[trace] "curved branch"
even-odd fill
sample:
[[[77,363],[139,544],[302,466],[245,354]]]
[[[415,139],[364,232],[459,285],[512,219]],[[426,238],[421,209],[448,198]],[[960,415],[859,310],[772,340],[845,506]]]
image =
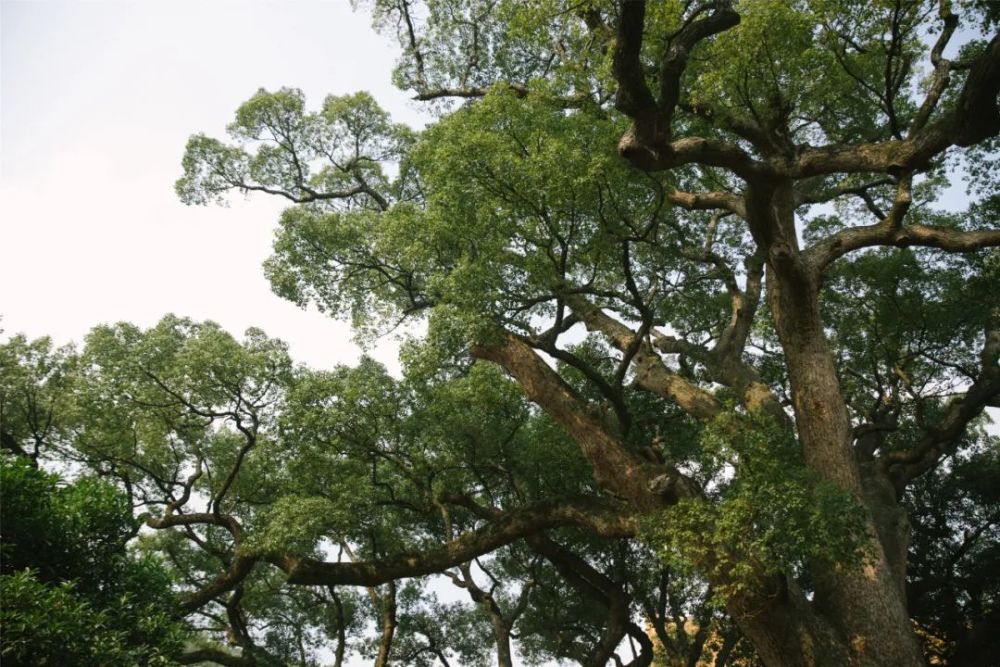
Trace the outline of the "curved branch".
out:
[[[607,620],[597,645],[593,647],[591,655],[582,663],[584,667],[604,667],[627,632],[629,604],[629,599],[622,587],[594,568],[582,558],[543,536],[539,539],[533,540],[532,548],[546,557],[572,586],[584,594],[597,600],[608,609]]]
[[[188,651],[177,657],[177,661],[181,664],[196,664],[204,662],[210,662],[229,667],[253,667],[258,663],[251,657],[229,653],[221,649],[213,648],[201,648],[192,651]]]
[[[712,3],[712,12],[703,18],[696,18],[701,11],[696,10],[682,28],[671,38],[660,66],[659,77],[659,105],[665,127],[669,131],[674,111],[680,97],[680,81],[686,67],[692,49],[700,42],[712,36],[723,32],[738,25],[740,21],[740,15],[733,10],[731,1],[717,1]]]
[[[679,103],[678,107],[687,112],[705,120],[719,128],[731,132],[748,141],[761,152],[777,154],[784,149],[768,131],[759,124],[741,117],[734,113],[722,108],[713,108],[705,105],[690,103]]]
[[[618,86],[615,105],[618,110],[633,118],[641,115],[654,114],[657,107],[656,102],[646,82],[641,60],[646,4],[646,0],[622,0],[619,4],[619,20],[613,56],[613,74]]]
[[[761,171],[762,165],[754,160],[736,144],[696,137],[671,141],[673,116],[680,97],[680,81],[692,50],[699,42],[738,25],[740,18],[727,0],[711,3],[712,10],[706,17],[702,15],[707,6],[694,11],[679,31],[671,37],[665,49],[659,68],[659,100],[655,99],[647,83],[641,57],[645,24],[646,0],[621,0],[619,6],[619,23],[613,58],[612,72],[617,83],[616,108],[633,120],[632,125],[619,142],[619,153],[643,171],[659,171],[694,162],[702,164],[727,168],[745,178],[751,178]]]
[[[805,254],[807,264],[813,267],[813,271],[818,274],[831,262],[850,251],[868,245],[878,245],[875,239],[890,236],[900,230],[902,222],[912,203],[912,175],[908,174],[899,180],[893,204],[888,214],[883,214],[879,222],[871,225],[846,229],[822,239],[806,250]]]
[[[530,346],[511,335],[507,335],[500,341],[492,344],[475,346],[472,350],[473,356],[498,363],[515,379],[529,398],[547,412],[575,441],[592,468],[595,480],[602,486],[625,498],[640,510],[657,508],[672,504],[680,498],[698,495],[697,485],[674,468],[651,465],[626,448],[609,426],[600,409],[586,401],[555,372]]]
[[[187,514],[168,514],[162,517],[146,517],[146,524],[150,527],[156,529],[163,529],[180,526],[213,525],[224,527],[233,537],[238,542],[242,536],[242,526],[234,517],[212,513],[189,513]]]
[[[234,589],[249,575],[257,561],[254,557],[237,555],[233,559],[232,563],[228,569],[218,575],[212,582],[186,597],[183,603],[183,608],[189,612],[198,609],[220,595]]]
[[[770,164],[756,160],[736,144],[724,141],[697,137],[686,137],[667,143],[661,138],[651,139],[646,136],[652,131],[635,123],[623,136],[618,145],[618,152],[634,166],[644,171],[662,171],[689,164],[698,164],[728,169],[738,176],[747,181],[776,173]]]
[[[935,122],[928,124],[906,139],[867,144],[814,147],[808,145],[800,146],[798,158],[790,165],[773,165],[780,175],[797,178],[842,172],[846,173],[869,172],[896,174],[925,168],[929,161],[952,145],[968,147],[1000,132],[1000,109],[997,98],[1000,93],[1000,34],[996,34],[992,39],[984,52],[972,64],[956,105],[949,113]],[[918,124],[922,116],[918,113]]]
[[[975,230],[967,231],[922,224],[903,225],[902,222],[911,204],[911,177],[907,174],[899,182],[895,200],[888,214],[877,224],[846,229],[821,240],[806,250],[807,261],[814,271],[818,272],[840,257],[854,250],[876,246],[891,246],[900,247],[919,246],[936,248],[951,252],[970,252],[989,247],[1000,246],[1000,229]]]
[[[912,246],[930,247],[952,252],[973,252],[984,248],[1000,246],[1000,230],[980,230],[966,231],[943,227],[919,224],[898,226],[893,222],[902,213],[896,214],[905,207],[894,205],[888,216],[877,224],[844,230],[819,242],[807,251],[808,259],[814,270],[819,271],[838,258],[852,251],[866,247],[881,246],[907,247]]]
[[[843,196],[850,195],[856,196],[862,199],[870,211],[880,220],[886,217],[885,213],[880,209],[869,192],[872,188],[895,184],[896,180],[889,178],[881,178],[859,185],[843,185],[831,188],[827,190],[810,192],[795,190],[795,205],[826,203]]]
[[[943,29],[931,52],[931,62],[934,68],[933,79],[927,94],[911,124],[908,136],[913,136],[925,126],[937,105],[942,94],[950,82],[950,73],[953,63],[943,57],[943,53],[955,31],[958,25],[958,16],[951,11],[950,2],[942,1],[940,5],[940,14],[944,24]]]
[[[667,398],[678,405],[684,411],[699,419],[709,419],[721,412],[721,406],[713,396],[667,368],[663,361],[647,342],[641,342],[634,355],[635,369],[635,386]],[[602,333],[621,351],[629,350],[635,341],[636,335],[630,328],[606,314],[582,297],[574,296],[567,299],[567,304],[585,324],[589,330]]]
[[[248,576],[256,563],[256,558],[237,553],[226,570],[220,574],[210,583],[186,597],[182,606],[188,612],[196,610],[218,596],[234,589]],[[242,537],[242,527],[235,517],[214,513],[177,514],[169,513],[161,517],[147,517],[146,523],[149,527],[160,530],[175,527],[189,527],[199,525],[214,525],[224,528],[232,535],[234,543],[238,545]]]
[[[654,645],[648,634],[641,629],[635,622],[629,621],[626,630],[629,636],[639,644],[640,648],[639,654],[624,667],[649,667],[653,662],[656,656]],[[720,665],[723,663],[716,663]]]
[[[971,421],[981,414],[984,408],[992,404],[1000,394],[1000,330],[995,329],[987,332],[986,341],[981,353],[982,369],[976,380],[962,397],[951,402],[935,425],[927,429],[924,435],[913,448],[901,451],[889,452],[882,460],[882,464],[888,471],[899,493],[909,482],[935,467],[946,453],[963,434]]]
[[[622,510],[603,503],[591,501],[579,501],[574,503],[560,504],[546,502],[511,512],[436,548],[421,552],[400,554],[375,561],[343,562],[339,563],[319,561],[310,558],[280,557],[272,560],[288,573],[288,583],[299,585],[348,585],[375,586],[399,579],[438,573],[523,538],[551,528],[572,525],[585,526],[606,537],[628,537],[634,535],[637,528],[635,517]]]
[[[214,514],[219,514],[220,505],[235,481],[238,474],[246,457],[257,441],[258,418],[255,412],[251,412],[251,424],[249,428],[244,425],[238,414],[234,418],[235,425],[244,437],[245,442],[238,452],[237,456],[222,485],[211,501],[211,509]]]
[[[302,204],[322,201],[348,199],[361,194],[371,194],[370,188],[364,185],[359,185],[349,189],[339,191],[325,192],[314,191],[301,183],[296,185],[304,194],[296,195],[288,191],[249,183],[242,181],[230,181],[230,187],[245,191],[260,192],[271,195],[282,197],[298,204]]]

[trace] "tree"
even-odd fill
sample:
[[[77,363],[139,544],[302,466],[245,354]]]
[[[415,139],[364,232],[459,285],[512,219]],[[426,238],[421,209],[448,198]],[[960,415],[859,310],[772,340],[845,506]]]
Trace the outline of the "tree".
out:
[[[404,49],[395,81],[438,110],[438,120],[419,133],[394,123],[367,93],[329,98],[313,113],[296,90],[260,91],[237,110],[229,143],[197,134],[188,143],[177,191],[188,204],[222,201],[233,192],[263,192],[288,200],[265,271],[279,295],[353,320],[362,339],[410,323],[404,378],[394,378],[372,361],[324,372],[293,368],[280,344],[253,330],[241,344],[214,326],[170,317],[148,332],[125,325],[95,329],[80,358],[75,455],[121,480],[137,501],[156,508],[147,519],[186,583],[185,607],[206,633],[228,634],[242,664],[272,658],[310,660],[309,636],[327,638],[339,660],[349,648],[369,652],[379,666],[395,660],[480,661],[488,635],[500,665],[512,664],[515,645],[526,658],[649,665],[658,649],[669,664],[920,665],[932,650],[955,664],[989,664],[997,597],[992,569],[973,567],[969,552],[993,558],[994,497],[961,484],[974,471],[995,482],[997,439],[982,428],[1000,393],[999,193],[995,164],[1000,128],[1000,37],[995,3],[901,0],[586,1],[372,0],[373,17]],[[467,592],[477,617],[433,601],[423,584],[439,573]],[[375,622],[371,646],[350,646],[351,609]],[[955,175],[969,184],[969,201],[941,205]]]
[[[202,202],[231,190],[264,190],[296,203],[284,213],[268,272],[278,293],[366,324],[406,317],[426,317],[432,346],[499,365],[577,443],[601,491],[629,515],[658,523],[652,533],[724,594],[728,611],[767,664],[920,664],[923,660],[905,598],[908,517],[900,501],[911,485],[957,451],[972,423],[1000,390],[997,300],[986,285],[997,277],[996,254],[974,252],[1000,244],[995,215],[996,181],[987,165],[1000,130],[1000,36],[980,38],[998,19],[990,3],[856,2],[559,3],[412,3],[385,0],[371,4],[377,24],[398,35],[405,52],[396,80],[424,100],[468,99],[414,140],[362,97],[328,98],[321,113],[307,113],[297,91],[260,92],[240,109],[231,131],[236,147],[198,136],[190,142],[178,191],[186,202]],[[706,430],[736,478],[651,433],[632,393],[650,393]],[[932,207],[947,180],[946,158],[964,166],[986,199],[956,213]],[[351,569],[311,562],[291,564],[289,582],[335,584],[355,581]],[[427,560],[395,571],[385,562],[375,581],[453,564]],[[564,341],[582,326],[599,363]],[[773,516],[758,518],[754,502],[795,500]],[[482,529],[464,558],[496,548]],[[793,528],[803,538],[786,551],[774,532]],[[754,535],[744,542],[724,529],[735,518]],[[546,361],[556,360],[581,377],[574,387]],[[951,42],[962,18],[968,26],[957,52]],[[396,163],[394,180],[375,165]],[[858,533],[862,555],[850,554]],[[833,530],[829,546],[815,543]]]
[[[3,604],[0,616],[4,630],[0,650],[5,665],[89,664],[168,665],[183,643],[182,627],[172,618],[173,602],[168,573],[152,555],[133,559],[124,548],[140,527],[126,498],[108,482],[90,478],[62,487],[57,477],[38,470],[27,458],[2,455],[0,459],[1,493],[4,512],[0,549],[2,553],[0,576]]]

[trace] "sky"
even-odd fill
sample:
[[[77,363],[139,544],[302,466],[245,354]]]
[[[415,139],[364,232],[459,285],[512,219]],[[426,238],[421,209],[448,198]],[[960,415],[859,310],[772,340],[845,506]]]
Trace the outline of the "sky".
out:
[[[200,131],[221,138],[237,107],[259,88],[298,87],[305,92],[309,108],[318,108],[325,96],[367,90],[399,121],[418,126],[426,120],[415,103],[391,85],[391,73],[398,51],[391,37],[375,34],[365,11],[353,12],[349,0],[0,0],[0,328],[5,336],[21,332],[32,338],[48,334],[59,344],[80,340],[92,326],[124,320],[151,327],[166,313],[214,320],[236,335],[253,325],[289,343],[293,359],[319,367],[355,361],[359,353],[348,325],[314,311],[305,311],[272,294],[260,266],[269,254],[281,203],[266,197],[234,198],[230,207],[189,207],[180,203],[173,191],[187,137]],[[370,352],[393,366],[398,346],[388,338]]]

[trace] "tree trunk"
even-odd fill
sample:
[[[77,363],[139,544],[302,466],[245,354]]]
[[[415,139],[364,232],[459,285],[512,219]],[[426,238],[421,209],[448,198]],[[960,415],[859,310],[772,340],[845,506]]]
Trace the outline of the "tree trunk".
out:
[[[881,536],[889,537],[887,514],[879,522],[867,502],[875,500],[886,501],[883,494],[864,491],[859,467],[852,446],[852,431],[833,359],[824,334],[819,305],[818,275],[805,264],[798,250],[790,183],[781,183],[769,188],[752,188],[748,195],[751,230],[768,251],[767,299],[786,360],[791,387],[796,424],[805,463],[821,477],[853,495],[870,510],[867,528],[871,544],[863,563],[832,567],[816,564],[811,568],[816,586],[814,607],[833,629],[846,650],[847,660],[834,663],[823,660],[815,664],[844,664],[862,667],[896,667],[926,664],[910,623],[900,582],[902,563],[891,566]],[[776,665],[799,664],[767,655],[765,662]],[[897,556],[901,547],[897,539],[889,551]],[[765,657],[767,653],[751,633],[747,632]]]
[[[382,623],[379,650],[375,663],[375,667],[388,667],[394,635],[397,624],[396,614],[397,610],[396,592],[396,582],[392,581],[387,584],[387,591],[381,600],[381,617]]]
[[[498,667],[513,667],[513,660],[510,639],[510,631],[502,621],[497,619],[491,619],[497,651],[496,657]]]
[[[832,626],[817,614],[802,592],[795,585],[780,577],[774,577],[769,590],[760,591],[744,600],[735,597],[728,600],[727,609],[745,636],[750,640],[761,659],[769,667],[820,667],[850,665],[848,650]]]

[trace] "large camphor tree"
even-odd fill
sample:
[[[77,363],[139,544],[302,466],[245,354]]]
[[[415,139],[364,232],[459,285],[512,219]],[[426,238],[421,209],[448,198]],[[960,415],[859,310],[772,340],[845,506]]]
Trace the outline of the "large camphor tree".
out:
[[[572,660],[582,664],[855,665],[991,664],[998,656],[1000,457],[983,412],[1000,397],[1000,171],[996,164],[1000,126],[1000,6],[988,0],[661,1],[621,0],[375,0],[364,5],[404,50],[395,80],[438,114],[420,133],[394,123],[366,93],[330,98],[310,112],[298,90],[260,91],[238,109],[228,143],[197,134],[189,141],[177,193],[189,204],[222,201],[233,193],[263,192],[288,200],[266,270],[277,294],[352,319],[362,339],[404,330],[404,375],[396,379],[373,361],[325,372],[293,367],[281,344],[254,330],[240,344],[213,326],[170,317],[148,332],[125,325],[95,329],[64,388],[37,379],[28,393],[60,392],[68,401],[8,400],[23,415],[4,431],[5,447],[29,455],[50,448],[120,480],[155,530],[153,545],[176,569],[192,627],[240,649],[203,645],[183,657],[229,664],[306,663],[325,645],[339,664],[348,649],[371,655],[378,665]],[[436,601],[423,583],[432,574],[464,591],[472,606]],[[40,404],[64,410],[66,428],[38,435]]]

